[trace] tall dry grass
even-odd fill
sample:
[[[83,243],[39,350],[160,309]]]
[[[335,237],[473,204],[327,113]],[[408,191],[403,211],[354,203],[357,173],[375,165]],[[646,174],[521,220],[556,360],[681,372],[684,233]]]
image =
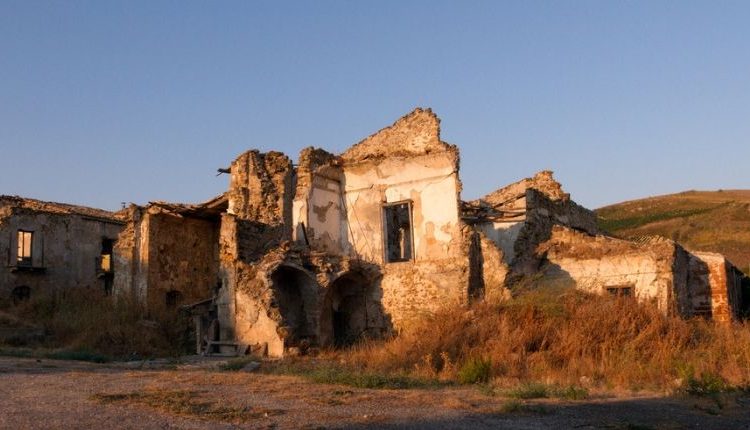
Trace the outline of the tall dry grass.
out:
[[[412,324],[391,340],[366,342],[340,354],[343,362],[367,372],[383,372],[458,381],[490,379],[498,383],[516,384],[527,380],[550,384],[595,386],[613,388],[661,389],[691,386],[698,391],[706,383],[714,388],[750,385],[750,327],[746,324],[719,325],[703,320],[688,320],[662,315],[653,305],[637,303],[633,300],[588,295],[578,292],[529,291],[503,304],[478,304],[469,309],[445,309]]]
[[[23,322],[27,326],[37,327],[44,332],[43,338],[27,341],[17,340],[13,346],[49,349],[61,349],[74,352],[88,352],[116,359],[162,356],[176,356],[189,351],[189,321],[176,311],[169,311],[147,318],[142,305],[124,297],[114,299],[97,290],[74,288],[33,295],[30,300],[14,305],[8,303],[2,304],[0,311],[10,319]]]

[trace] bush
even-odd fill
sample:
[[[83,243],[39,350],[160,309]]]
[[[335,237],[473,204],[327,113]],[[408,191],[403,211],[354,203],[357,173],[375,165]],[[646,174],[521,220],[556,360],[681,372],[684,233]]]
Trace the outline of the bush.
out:
[[[484,383],[488,381],[490,377],[492,365],[491,361],[483,358],[473,358],[465,363],[458,372],[457,378],[459,383],[466,384]]]

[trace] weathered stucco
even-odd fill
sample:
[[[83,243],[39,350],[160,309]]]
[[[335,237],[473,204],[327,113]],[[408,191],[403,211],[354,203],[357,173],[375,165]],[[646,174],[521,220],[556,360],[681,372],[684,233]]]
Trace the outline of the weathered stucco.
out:
[[[537,248],[536,252],[544,257],[544,263],[541,269],[544,276],[543,282],[571,286],[594,293],[606,293],[608,288],[632,287],[632,295],[641,300],[654,301],[661,309],[668,311],[672,305],[674,273],[673,266],[678,246],[673,242],[666,239],[655,239],[640,243],[636,243],[604,236],[591,236],[565,227],[557,226],[553,228],[551,238]]]
[[[66,288],[81,287],[105,291],[105,275],[100,264],[104,240],[116,241],[124,223],[113,213],[97,209],[9,196],[0,196],[0,255],[4,262],[0,275],[0,294],[9,298],[13,290],[19,287],[29,287],[31,295],[50,293]],[[18,246],[17,235],[19,230],[32,232],[31,261],[21,266],[17,260]],[[111,279],[112,271],[105,274]]]

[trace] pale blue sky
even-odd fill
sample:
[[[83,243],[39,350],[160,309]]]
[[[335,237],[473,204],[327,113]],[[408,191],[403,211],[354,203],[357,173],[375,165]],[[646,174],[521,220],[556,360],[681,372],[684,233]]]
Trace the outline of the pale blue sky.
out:
[[[623,200],[691,189],[750,188],[750,1],[626,1],[379,1],[229,2],[207,1],[0,1],[0,193],[117,209],[121,201],[144,203],[150,200],[201,202],[225,190],[226,178],[213,175],[245,149],[280,150],[295,158],[301,148],[312,145],[339,152],[418,106],[432,107],[442,119],[442,139],[460,146],[465,199],[477,197],[542,169],[552,169],[574,199],[591,208]]]

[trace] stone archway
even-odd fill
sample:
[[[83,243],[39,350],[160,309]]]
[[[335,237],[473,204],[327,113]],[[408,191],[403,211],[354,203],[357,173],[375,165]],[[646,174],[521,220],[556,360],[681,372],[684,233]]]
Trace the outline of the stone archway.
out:
[[[382,308],[376,293],[376,283],[359,273],[355,272],[349,272],[337,278],[330,284],[321,312],[321,340],[323,344],[342,347],[351,345],[361,338],[372,335],[379,330],[382,319]]]
[[[281,265],[271,275],[272,288],[277,306],[282,318],[280,327],[285,347],[295,346],[305,341],[312,345],[317,343],[317,329],[314,316],[317,310],[317,300],[318,284],[314,278],[301,269],[286,265]]]

